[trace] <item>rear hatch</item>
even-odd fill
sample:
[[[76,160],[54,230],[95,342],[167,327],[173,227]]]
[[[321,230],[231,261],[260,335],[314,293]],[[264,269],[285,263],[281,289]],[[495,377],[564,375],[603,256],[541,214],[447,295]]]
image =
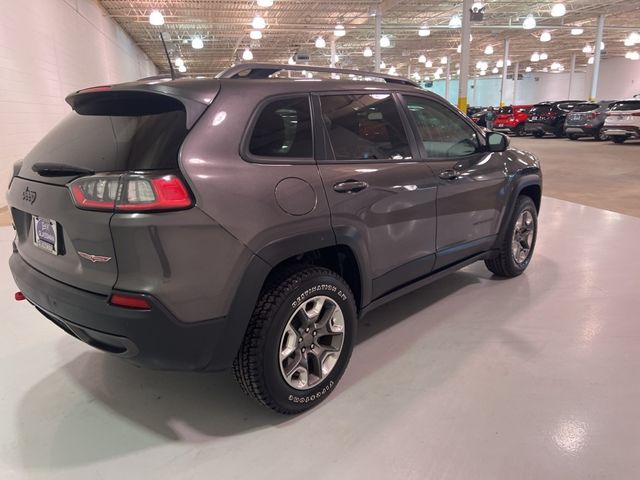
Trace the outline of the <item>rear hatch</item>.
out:
[[[605,122],[607,126],[613,125],[626,126],[640,127],[640,100],[628,100],[626,101],[616,102],[611,108]]]
[[[551,104],[538,104],[533,107],[530,111],[528,121],[532,123],[551,123],[555,119],[555,115],[553,112],[553,108]]]
[[[588,123],[596,119],[598,115],[597,111],[600,105],[596,103],[584,103],[576,106],[567,116],[566,125],[583,125]]]
[[[108,295],[117,279],[117,262],[109,226],[119,189],[127,188],[127,195],[135,185],[121,182],[134,171],[141,176],[174,173],[179,176],[178,165],[179,149],[189,130],[209,104],[192,99],[167,94],[167,86],[157,92],[145,85],[129,87],[101,87],[78,92],[66,99],[75,109],[40,142],[27,156],[10,184],[8,199],[17,233],[16,244],[20,256],[35,269],[57,280],[88,291]],[[82,183],[79,195],[86,194],[79,203],[77,194],[72,195],[71,182]],[[146,192],[132,192],[142,199]],[[206,97],[210,102],[217,90]]]

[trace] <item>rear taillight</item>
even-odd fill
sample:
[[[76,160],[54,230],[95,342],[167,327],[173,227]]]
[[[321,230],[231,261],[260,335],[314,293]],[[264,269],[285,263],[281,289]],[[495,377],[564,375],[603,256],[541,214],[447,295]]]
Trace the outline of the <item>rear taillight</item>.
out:
[[[193,205],[192,198],[185,184],[177,175],[169,174],[131,173],[133,174],[107,174],[82,177],[73,181],[68,185],[75,205],[80,209],[123,212],[162,211],[184,209]]]
[[[113,293],[108,302],[112,305],[124,308],[134,309],[141,310],[151,310],[151,305],[147,299],[142,296],[134,295],[129,295]]]

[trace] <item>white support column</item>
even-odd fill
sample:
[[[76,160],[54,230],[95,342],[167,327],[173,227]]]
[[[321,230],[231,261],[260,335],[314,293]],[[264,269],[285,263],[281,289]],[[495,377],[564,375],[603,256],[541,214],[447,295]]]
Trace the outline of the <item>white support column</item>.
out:
[[[595,46],[595,52],[593,68],[593,73],[591,87],[590,100],[595,101],[597,93],[597,89],[598,83],[600,66],[601,54],[601,44],[603,40],[603,32],[604,28],[605,16],[601,14],[598,18],[596,39]]]
[[[382,34],[381,31],[382,15],[380,7],[376,8],[375,23],[375,34],[374,57],[374,63],[375,61],[374,70],[376,72],[380,72],[381,54],[380,39]]]
[[[472,0],[464,0],[462,8],[463,8],[461,40],[461,55],[460,70],[458,92],[458,108],[466,114],[467,108],[468,74],[469,74],[470,60],[470,37],[471,31],[470,16],[470,12],[472,4]]]
[[[336,64],[335,60],[336,56],[336,42],[335,38],[331,38],[330,43],[330,66],[331,68],[335,68]]]
[[[450,57],[447,57],[447,61],[445,71],[445,98],[448,102],[449,100],[450,84],[450,67],[451,61]]]
[[[503,70],[502,75],[500,91],[500,101],[499,105],[500,107],[504,106],[505,88],[507,78],[508,64],[509,42],[508,38],[504,40]]]
[[[517,84],[519,72],[519,63],[520,62],[516,61],[514,70],[513,79],[513,92],[512,105],[515,105],[517,102]]]
[[[575,69],[576,59],[576,55],[574,52],[571,57],[570,73],[569,77],[568,94],[567,98],[572,100],[572,88],[574,79]]]
[[[473,91],[472,102],[474,107],[477,106],[477,75],[474,75],[473,82]]]

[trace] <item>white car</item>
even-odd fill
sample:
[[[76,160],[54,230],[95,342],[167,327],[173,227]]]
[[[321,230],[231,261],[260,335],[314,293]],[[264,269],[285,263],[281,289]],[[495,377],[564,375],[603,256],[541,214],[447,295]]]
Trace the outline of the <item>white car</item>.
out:
[[[603,134],[609,136],[612,141],[616,143],[623,143],[628,139],[636,139],[640,138],[640,99],[633,99],[620,101],[613,104],[604,123]]]

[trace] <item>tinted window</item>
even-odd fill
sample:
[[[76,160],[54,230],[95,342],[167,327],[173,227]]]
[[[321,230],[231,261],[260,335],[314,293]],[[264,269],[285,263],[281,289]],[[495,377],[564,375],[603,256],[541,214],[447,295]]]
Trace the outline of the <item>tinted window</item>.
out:
[[[251,154],[259,156],[270,157],[297,158],[312,158],[312,134],[309,101],[307,96],[303,97],[275,100],[268,104],[261,112],[253,129],[250,141],[249,150]]]
[[[577,105],[573,110],[573,112],[586,112],[595,110],[599,108],[601,106],[598,104],[580,104],[582,105]]]
[[[392,96],[388,94],[373,94],[371,95],[333,95],[321,97],[322,116],[327,130],[336,160],[355,160],[368,159],[377,160],[396,159],[411,159],[411,153],[407,137],[398,111]]]
[[[577,105],[578,104],[571,102],[573,103],[561,103],[557,105],[557,108],[564,111],[568,112],[573,110]]]
[[[640,101],[626,101],[622,102],[616,102],[610,110],[619,111],[640,110]]]
[[[552,110],[550,105],[536,105],[528,112],[533,115],[538,115],[547,113]]]
[[[405,96],[408,108],[418,128],[424,146],[429,157],[458,157],[474,154],[478,149],[479,145],[476,131],[454,112],[441,104],[421,97]]]

